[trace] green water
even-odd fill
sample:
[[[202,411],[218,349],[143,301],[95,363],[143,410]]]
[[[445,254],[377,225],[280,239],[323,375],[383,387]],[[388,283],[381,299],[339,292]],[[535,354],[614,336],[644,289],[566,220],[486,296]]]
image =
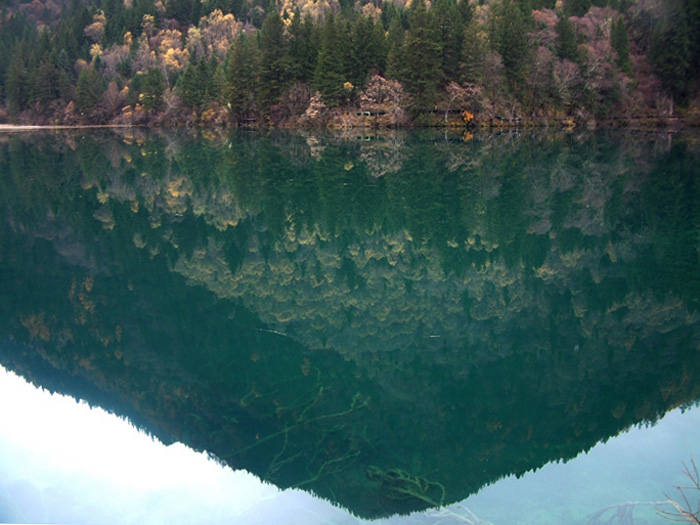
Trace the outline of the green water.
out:
[[[167,443],[180,441],[234,468],[244,468],[276,486],[308,490],[368,519],[456,503],[505,476],[519,476],[554,461],[568,460],[634,425],[652,423],[675,407],[695,404],[700,394],[700,274],[698,267],[700,212],[700,147],[694,137],[625,133],[460,135],[421,132],[375,136],[320,136],[285,133],[154,133],[125,131],[0,135],[0,364],[39,385],[106,407]]]

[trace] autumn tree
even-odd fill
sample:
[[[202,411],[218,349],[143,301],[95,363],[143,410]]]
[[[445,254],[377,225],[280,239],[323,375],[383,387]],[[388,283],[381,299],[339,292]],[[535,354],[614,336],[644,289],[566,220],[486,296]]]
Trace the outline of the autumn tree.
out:
[[[84,29],[85,34],[95,43],[101,43],[105,32],[106,18],[105,14],[102,10],[98,10],[93,17],[93,22]]]

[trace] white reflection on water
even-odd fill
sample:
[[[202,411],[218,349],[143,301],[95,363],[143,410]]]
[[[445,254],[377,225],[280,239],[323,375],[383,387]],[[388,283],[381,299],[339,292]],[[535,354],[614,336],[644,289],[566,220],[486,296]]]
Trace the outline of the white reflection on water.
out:
[[[233,471],[180,444],[164,446],[117,417],[62,395],[53,395],[34,387],[0,367],[0,522],[37,523],[162,523],[166,524],[219,523],[299,523],[356,522],[346,513],[302,491],[281,491],[244,471]]]
[[[0,367],[0,522],[35,523],[159,523],[338,524],[361,522],[348,513],[301,491],[281,491],[247,472],[227,469],[180,444],[165,446],[116,417],[67,397],[39,390]],[[682,463],[700,455],[700,408],[682,412],[675,409],[654,427],[631,430],[565,464],[552,464],[518,479],[510,477],[486,488],[460,505],[450,507],[454,515],[445,522],[447,511],[431,511],[417,515],[380,520],[385,524],[416,523],[459,523],[455,515],[466,516],[465,506],[481,518],[497,525],[584,523],[592,513],[607,506],[631,502],[653,502],[665,499],[664,493],[676,497],[673,486],[683,483]],[[658,516],[653,505],[638,505],[635,509],[635,524],[669,523]]]

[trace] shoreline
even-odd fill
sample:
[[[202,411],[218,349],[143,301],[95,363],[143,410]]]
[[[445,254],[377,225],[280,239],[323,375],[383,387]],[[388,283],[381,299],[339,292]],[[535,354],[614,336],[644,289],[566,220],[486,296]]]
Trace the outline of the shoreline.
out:
[[[683,130],[698,129],[692,123],[686,122],[680,117],[653,117],[641,116],[639,117],[615,118],[576,124],[570,118],[533,120],[521,120],[517,122],[499,121],[492,119],[467,125],[444,124],[423,126],[409,125],[387,126],[363,125],[336,126],[330,125],[304,126],[291,126],[287,125],[273,126],[267,129],[306,130],[322,130],[334,132],[356,130],[379,130],[421,129],[480,130],[490,130],[494,131],[536,129],[555,129],[565,131],[603,129],[627,129],[631,131],[646,131],[679,132]],[[204,123],[188,126],[171,126],[139,124],[16,124],[0,123],[0,134],[37,131],[53,131],[144,128],[149,129],[217,129],[222,130],[238,128],[240,126],[212,126]],[[265,129],[265,126],[254,126],[255,129]]]
[[[0,133],[6,133],[30,131],[63,130],[88,129],[132,128],[141,126],[118,124],[88,125],[36,125],[14,124],[0,124]]]

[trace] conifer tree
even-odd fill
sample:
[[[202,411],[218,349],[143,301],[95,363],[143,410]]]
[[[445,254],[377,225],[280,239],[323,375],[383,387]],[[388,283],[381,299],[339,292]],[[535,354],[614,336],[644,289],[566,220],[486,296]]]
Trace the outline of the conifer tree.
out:
[[[424,0],[417,0],[410,18],[410,27],[407,33],[403,47],[404,62],[400,78],[409,94],[413,96],[415,109],[420,111],[432,108],[437,95],[437,89],[441,74],[440,65],[440,46],[436,40],[433,28],[433,19],[427,8]]]
[[[313,39],[313,22],[310,15],[308,14],[302,18],[300,11],[296,8],[291,22],[288,29],[289,38],[290,76],[293,81],[304,82],[310,82],[313,78],[316,65],[316,51]]]
[[[555,31],[557,36],[556,46],[557,56],[561,59],[567,59],[577,63],[580,57],[579,56],[578,46],[576,42],[576,37],[573,25],[569,17],[566,13],[561,13],[555,27]]]
[[[260,73],[258,95],[258,105],[265,114],[272,105],[276,103],[290,82],[291,78],[288,56],[287,40],[283,21],[274,8],[266,17],[263,23],[260,35]]]
[[[105,89],[104,80],[95,67],[91,66],[87,66],[82,69],[79,75],[76,90],[76,104],[81,114],[86,118],[90,119],[95,111]]]
[[[456,0],[434,0],[432,9],[435,20],[435,34],[438,38],[438,42],[440,46],[441,66],[444,81],[447,82],[456,79],[459,73],[459,67],[461,51],[464,35],[464,26],[462,20],[462,14],[459,9]]]
[[[391,22],[388,32],[386,42],[387,54],[385,72],[387,78],[397,80],[401,78],[403,62],[403,45],[405,37],[405,31],[400,21],[399,17],[394,17]]]
[[[688,93],[688,82],[692,79],[691,70],[692,57],[688,23],[684,9],[680,0],[676,1],[672,0],[666,6],[667,11],[666,18],[661,20],[653,35],[650,52],[650,58],[665,88],[676,101],[683,101]]]
[[[192,61],[178,79],[176,86],[176,93],[182,102],[187,106],[191,108],[200,108],[203,104],[206,97],[206,78],[202,78],[203,67],[199,64],[205,61],[203,59],[199,61]]]
[[[255,41],[243,33],[233,47],[226,68],[226,80],[224,92],[224,97],[228,104],[231,118],[235,121],[239,121],[243,118],[251,116],[256,110],[255,100],[256,96],[256,79],[258,64],[258,52]]]
[[[573,16],[578,16],[580,17],[585,15],[593,4],[592,0],[565,0],[565,10],[568,15]]]
[[[40,63],[35,75],[33,85],[33,92],[32,97],[35,102],[42,104],[47,104],[52,100],[56,98],[58,94],[58,72],[47,53],[47,55]]]
[[[29,75],[25,61],[25,47],[22,42],[14,46],[9,64],[7,69],[5,81],[5,98],[9,114],[15,114],[26,108],[28,101],[28,93],[30,88]]]
[[[347,94],[344,85],[347,80],[345,72],[344,55],[341,37],[339,33],[336,20],[333,16],[329,16],[323,28],[320,48],[314,78],[314,88],[320,92],[324,103],[328,106],[337,106],[343,101]]]
[[[523,88],[530,53],[530,49],[527,34],[529,23],[530,13],[525,14],[515,0],[500,0],[495,6],[490,20],[491,28],[491,38],[495,49],[501,56],[505,70],[508,86],[512,92],[517,94]]]
[[[617,62],[620,68],[627,73],[631,73],[631,67],[629,42],[627,30],[623,17],[619,17],[613,21],[611,28],[611,45],[618,55]]]
[[[483,81],[483,66],[488,49],[488,44],[485,35],[480,26],[478,19],[472,18],[466,26],[465,31],[464,40],[461,52],[461,58],[460,67],[461,79],[465,82],[480,85]]]
[[[361,88],[365,85],[368,72],[373,69],[378,68],[381,63],[381,57],[383,53],[383,42],[378,40],[374,28],[374,24],[371,18],[360,15],[355,20],[353,26],[350,40],[349,65],[349,81],[356,87]]]
[[[162,71],[158,68],[150,68],[143,76],[141,84],[141,91],[140,100],[143,107],[148,111],[157,111],[163,108],[164,102],[163,98],[166,87],[166,80]]]

